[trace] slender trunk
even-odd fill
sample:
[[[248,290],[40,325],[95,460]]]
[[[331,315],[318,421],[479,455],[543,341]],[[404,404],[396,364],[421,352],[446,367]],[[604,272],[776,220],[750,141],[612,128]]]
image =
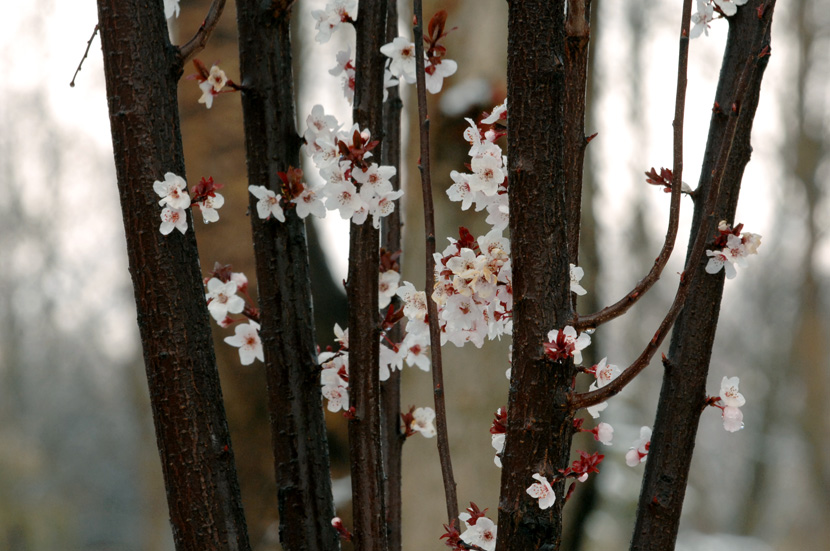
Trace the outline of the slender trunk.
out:
[[[388,380],[382,383],[381,390],[382,440],[385,477],[386,517],[389,551],[398,551],[402,550],[402,449],[406,438],[401,429],[400,415],[401,411],[401,371],[393,371]],[[389,96],[383,107],[383,124],[384,144],[382,152],[382,165],[396,167],[397,176],[392,179],[393,189],[399,190],[401,178],[401,113],[403,105],[400,98],[399,85],[388,89]],[[401,251],[402,211],[398,202],[395,211],[382,220],[381,246],[389,252]],[[388,0],[388,6],[385,43],[392,42],[398,35],[398,19],[397,0]],[[403,341],[402,324],[397,324],[389,333],[389,339],[396,343]]]
[[[183,67],[178,50],[169,44],[161,3],[135,0],[99,0],[98,5],[107,90],[117,176],[140,331],[158,445],[160,453],[175,544],[179,551],[202,551],[206,549],[250,550],[217,370],[192,220],[188,210],[188,232],[162,236],[159,231],[161,209],[152,184],[169,171],[185,177],[176,89]]]
[[[706,382],[723,289],[723,274],[705,274],[706,258],[687,259],[687,270],[695,270],[685,307],[677,320],[673,333],[639,502],[637,519],[631,546],[632,550],[671,550],[675,544],[699,419],[706,399]],[[763,51],[769,43],[769,30],[775,0],[766,2],[753,1],[740,8],[735,16],[729,19],[730,29],[715,100],[723,111],[713,113],[693,218],[691,234],[693,240],[701,227],[714,238],[718,220],[733,222],[743,171],[751,154],[750,135],[759,95],[762,76],[769,58]],[[715,212],[703,212],[703,198],[718,179],[720,191]],[[759,18],[757,8],[764,3],[763,15]]]
[[[350,403],[355,412],[349,423],[349,439],[351,467],[355,549],[359,551],[385,551],[387,547],[383,460],[381,448],[379,358],[380,321],[378,307],[379,232],[373,226],[370,218],[361,225],[350,223],[350,248],[347,290],[349,302],[349,381]],[[380,52],[386,32],[386,0],[363,0],[355,26],[357,35],[355,63],[356,73],[353,118],[361,129],[369,129],[373,139],[382,139],[382,103],[384,56]],[[382,156],[382,146],[372,151],[376,157]]]
[[[268,390],[268,399],[280,521],[279,529],[281,546],[287,551],[340,549],[339,540],[330,523],[334,515],[326,431],[317,361],[307,245],[304,221],[287,208],[284,223],[251,215],[256,262],[262,339]],[[291,45],[289,31],[291,6],[265,7],[256,0],[237,0],[242,95],[249,185],[263,185],[279,193],[282,182],[276,173],[299,165],[300,140],[295,127]],[[251,212],[256,212],[256,197],[250,196]]]
[[[565,40],[564,1],[530,0],[509,3],[508,36],[508,103],[509,107],[508,158],[511,252],[513,265],[514,323],[513,364],[508,406],[508,424],[502,474],[498,524],[497,551],[525,551],[531,549],[557,549],[561,539],[564,482],[553,485],[558,499],[550,509],[540,510],[537,502],[526,494],[534,473],[540,473],[549,479],[567,465],[573,431],[573,412],[569,409],[567,396],[575,373],[572,361],[552,362],[545,357],[542,345],[551,329],[563,327],[572,314],[569,282],[568,225],[572,216],[566,207],[565,150],[563,110],[565,98],[564,44]]]

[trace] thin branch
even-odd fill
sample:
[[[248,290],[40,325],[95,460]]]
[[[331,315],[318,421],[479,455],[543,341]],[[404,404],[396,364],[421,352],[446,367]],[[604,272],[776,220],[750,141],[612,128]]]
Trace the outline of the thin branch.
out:
[[[435,267],[434,255],[436,246],[435,236],[434,208],[431,184],[429,142],[429,120],[426,99],[422,9],[422,0],[414,0],[413,5],[415,23],[413,29],[415,45],[417,91],[420,135],[420,160],[419,167],[422,181],[425,227],[426,285],[432,367],[437,433],[437,441],[444,486],[448,517],[448,522],[452,522],[458,514],[457,496],[449,447],[441,352],[439,321],[436,302],[431,299],[430,289],[434,281]]]
[[[87,57],[93,40],[98,32],[99,26],[97,23],[94,28],[93,32],[88,42],[84,53],[82,57],[70,83],[70,87],[75,87],[75,80],[78,74],[81,70],[83,63]]]
[[[754,69],[754,55],[750,55],[742,72],[736,92],[736,97],[730,119],[724,132],[725,140],[718,157],[711,186],[708,192],[703,212],[709,220],[700,224],[691,252],[688,257],[673,303],[651,340],[639,357],[616,378],[604,387],[590,392],[571,395],[570,404],[574,410],[599,404],[616,395],[647,366],[662,343],[683,307],[696,272],[694,268],[703,255],[714,224],[714,212],[726,166],[736,139],[741,104],[747,96]],[[683,21],[688,25],[686,14]],[[686,0],[686,4],[690,4],[692,0]]]
[[[179,56],[183,64],[205,48],[211,34],[217,25],[225,6],[225,0],[213,0],[206,17],[199,29],[191,39],[185,44],[179,47]]]

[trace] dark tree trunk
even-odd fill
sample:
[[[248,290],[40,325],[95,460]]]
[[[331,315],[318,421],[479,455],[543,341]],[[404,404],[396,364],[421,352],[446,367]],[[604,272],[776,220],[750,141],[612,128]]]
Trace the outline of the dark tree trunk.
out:
[[[361,225],[350,223],[350,250],[347,289],[349,304],[349,382],[350,406],[355,409],[353,418],[349,421],[349,439],[351,467],[355,549],[359,551],[386,551],[387,545],[380,407],[379,354],[380,322],[378,308],[379,233],[373,226],[371,216]],[[363,0],[355,26],[357,35],[355,60],[356,72],[353,118],[361,129],[369,129],[373,140],[382,139],[382,103],[384,56],[380,52],[386,33],[387,0]],[[372,151],[376,158],[381,158],[382,151],[380,147]]]
[[[674,548],[700,416],[705,407],[706,382],[723,289],[724,273],[713,275],[705,273],[707,256],[687,260],[687,270],[695,270],[687,300],[673,331],[638,508],[637,520],[631,546],[632,550],[664,550]],[[738,9],[737,14],[729,19],[730,29],[715,100],[722,110],[713,114],[696,200],[691,233],[693,241],[702,225],[710,240],[715,238],[717,224],[721,219],[733,224],[743,171],[751,155],[750,134],[759,96],[761,80],[769,58],[763,51],[769,44],[769,31],[775,0],[755,0]],[[713,213],[703,212],[704,196],[720,181],[716,209]],[[764,5],[763,15],[759,17],[757,7]]]
[[[563,110],[565,95],[565,48],[564,1],[531,0],[510,2],[508,25],[508,92],[509,120],[508,141],[511,254],[513,264],[514,324],[513,364],[508,406],[508,425],[503,463],[498,525],[498,551],[520,551],[558,548],[562,529],[563,482],[553,486],[558,498],[552,508],[543,511],[525,491],[534,481],[531,476],[538,472],[549,479],[568,463],[573,427],[567,396],[575,373],[572,361],[552,362],[545,357],[542,345],[551,329],[563,327],[572,314],[569,286],[568,227],[572,214],[566,209],[565,150]]]
[[[317,360],[305,225],[292,209],[286,209],[284,223],[251,215],[256,262],[262,339],[264,354],[280,523],[280,542],[286,551],[335,550],[340,548],[338,537],[330,522],[334,515],[328,448]],[[295,127],[291,46],[289,31],[291,7],[283,4],[264,5],[257,0],[237,0],[242,95],[249,185],[263,185],[280,194],[281,181],[277,173],[299,165],[300,140]],[[250,196],[251,213],[256,213],[256,198]]]
[[[389,551],[398,551],[402,550],[402,450],[406,438],[401,428],[401,371],[393,371],[389,379],[381,384],[382,441],[384,462],[385,480],[386,517]],[[399,190],[401,178],[401,113],[403,105],[400,97],[398,85],[388,89],[389,96],[383,107],[383,137],[382,164],[388,166],[394,166],[397,170],[397,176],[392,179],[393,189]],[[401,250],[402,213],[399,200],[395,210],[382,220],[381,246],[391,253]],[[398,35],[398,19],[397,0],[388,0],[388,5],[385,43],[392,42]],[[403,338],[402,326],[399,322],[389,333],[389,337],[392,342],[399,343]],[[398,261],[402,266],[402,258]]]
[[[164,237],[159,231],[161,209],[152,185],[169,171],[185,177],[176,89],[183,68],[177,49],[169,43],[161,1],[147,2],[136,0],[99,0],[98,5],[106,81],[117,176],[140,331],[154,419],[176,548],[181,551],[203,551],[207,549],[250,550],[219,381],[192,220],[188,210],[188,232],[183,236],[177,231]]]

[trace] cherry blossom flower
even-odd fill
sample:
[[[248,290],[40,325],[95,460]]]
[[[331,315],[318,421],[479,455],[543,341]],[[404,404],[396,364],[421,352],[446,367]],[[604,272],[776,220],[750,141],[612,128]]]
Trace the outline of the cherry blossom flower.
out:
[[[283,210],[280,204],[282,196],[277,196],[275,192],[263,186],[250,185],[248,189],[251,194],[255,196],[259,200],[257,204],[257,211],[259,218],[265,220],[269,219],[272,215],[281,222],[285,222]]]
[[[567,326],[563,329],[550,331],[547,336],[549,342],[544,343],[546,354],[555,361],[558,361],[573,356],[575,365],[581,363],[582,359],[581,351],[590,345],[591,339],[589,334],[585,333],[577,335],[577,331],[571,326]]]
[[[228,80],[226,73],[216,65],[212,65],[208,77],[207,82],[211,83],[214,92],[219,93],[224,87],[227,84]]]
[[[163,235],[169,235],[174,229],[178,229],[182,234],[186,233],[187,227],[187,223],[186,212],[182,209],[166,206],[161,213],[162,222],[160,226],[160,233]]]
[[[386,44],[380,48],[381,53],[390,58],[391,62],[389,69],[393,76],[403,80],[410,84],[416,83],[416,71],[415,44],[404,37],[398,36],[390,43]]]
[[[164,0],[164,5],[165,15],[166,19],[170,19],[174,17],[178,17],[180,12],[179,0]]]
[[[427,91],[433,94],[439,93],[442,88],[444,79],[454,74],[457,70],[457,62],[447,59],[441,59],[439,63],[434,64],[427,61],[425,65],[425,84]]]
[[[593,391],[605,386],[622,373],[618,366],[611,364],[607,364],[607,358],[603,358],[597,365],[592,368],[595,375],[596,379],[589,387],[589,391]],[[607,407],[607,402],[604,402],[587,408],[587,410],[593,418],[599,418],[599,412],[604,411]]]
[[[394,270],[388,270],[379,274],[379,308],[384,309],[390,304],[392,297],[396,296],[399,280],[400,282],[400,273]]]
[[[466,528],[465,532],[461,534],[460,539],[470,545],[474,545],[485,551],[494,551],[496,546],[497,530],[496,524],[489,518],[482,516],[477,518],[473,518],[467,513],[461,513],[458,518],[465,522]]]
[[[261,340],[258,333],[260,325],[252,320],[245,324],[236,325],[234,336],[226,337],[223,341],[232,346],[239,348],[240,361],[242,365],[251,365],[256,358],[264,362],[264,354]]]
[[[311,214],[319,218],[325,218],[327,212],[323,202],[316,190],[306,186],[302,192],[290,201],[296,206],[296,212],[299,218],[303,219],[307,217]]]
[[[739,407],[727,406],[723,408],[722,416],[724,429],[729,432],[736,432],[744,428],[743,419],[743,415]]]
[[[614,430],[612,426],[608,423],[600,422],[591,432],[593,433],[596,440],[606,445],[610,445],[613,438]]]
[[[652,431],[649,427],[643,426],[640,430],[640,438],[635,441],[631,449],[627,452],[625,457],[627,466],[634,467],[646,459],[649,450]]]
[[[328,42],[333,31],[337,29],[341,23],[349,22],[353,22],[357,6],[357,0],[333,0],[327,3],[324,10],[314,10],[311,14],[316,21],[315,28],[318,32],[314,39],[321,44]]]
[[[197,203],[202,213],[204,223],[217,222],[219,219],[218,209],[224,205],[224,198],[221,194],[217,193],[212,197],[207,197],[201,202]]]
[[[426,293],[415,289],[414,285],[409,282],[404,282],[398,289],[396,294],[404,301],[404,315],[411,320],[415,319],[424,320],[427,314]]]
[[[526,493],[532,497],[538,500],[538,504],[540,509],[544,510],[552,506],[556,497],[550,484],[546,478],[540,474],[533,474],[532,478],[538,481],[526,489]]]
[[[570,290],[580,296],[584,296],[587,292],[579,283],[584,276],[584,270],[580,267],[570,263]]]
[[[692,39],[699,37],[702,33],[708,36],[709,25],[714,19],[714,12],[712,4],[705,4],[699,0],[697,3],[698,11],[691,16],[691,21],[693,25],[690,31],[689,37]]]
[[[208,302],[208,309],[214,320],[218,322],[223,320],[230,314],[236,314],[242,312],[245,306],[244,300],[236,294],[238,289],[238,285],[236,281],[223,282],[219,279],[215,277],[208,280],[207,287],[208,292],[205,297]]]
[[[214,89],[213,84],[209,81],[200,82],[199,87],[202,92],[202,96],[199,98],[198,103],[205,104],[206,108],[211,109],[214,97],[217,93]]]
[[[707,273],[716,274],[723,268],[729,280],[736,276],[735,264],[743,268],[747,266],[746,256],[753,254],[757,254],[757,250],[761,243],[761,236],[749,232],[739,233],[743,225],[739,224],[734,229],[724,221],[720,221],[718,228],[719,235],[715,240],[715,250],[706,250],[707,254],[710,258],[705,269]]]
[[[334,76],[338,76],[343,73],[342,85],[345,97],[349,103],[352,103],[354,98],[355,78],[355,69],[351,55],[351,48],[341,51],[336,55],[337,65],[328,72]],[[384,93],[386,96],[386,91],[384,88]]]
[[[165,173],[164,181],[155,181],[153,184],[153,189],[162,199],[158,202],[159,206],[168,206],[174,209],[187,209],[191,204],[191,200],[186,188],[186,183],[183,178],[171,172]]]
[[[738,377],[723,377],[721,384],[720,394],[720,398],[726,406],[735,407],[740,407],[744,405],[746,401],[743,395],[738,390],[740,381]]]
[[[433,409],[428,407],[421,407],[414,410],[409,427],[413,431],[418,432],[426,438],[433,438],[437,433],[434,425],[435,413]]]
[[[507,121],[507,99],[505,98],[504,102],[493,109],[490,114],[487,118],[482,119],[482,124],[493,124],[500,120]]]

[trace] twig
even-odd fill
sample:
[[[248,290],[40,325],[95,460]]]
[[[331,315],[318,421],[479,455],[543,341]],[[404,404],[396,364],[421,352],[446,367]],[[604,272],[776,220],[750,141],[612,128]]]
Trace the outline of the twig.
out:
[[[179,47],[179,54],[182,64],[186,63],[189,59],[205,48],[211,34],[215,28],[224,9],[225,5],[225,0],[213,0],[205,19],[200,27],[193,37],[186,43]]]
[[[670,201],[670,212],[668,227],[663,246],[648,274],[628,293],[617,302],[593,314],[585,316],[576,316],[572,324],[578,330],[593,328],[624,314],[658,281],[672,253],[676,239],[679,221],[683,163],[683,134],[688,60],[690,15],[685,10],[681,27],[675,110],[673,125],[673,154],[672,187]]]
[[[663,247],[650,271],[626,297],[592,315],[578,318],[573,325],[580,329],[593,327],[623,314],[657,281],[671,254],[677,233],[679,217],[683,163],[683,131],[687,77],[691,0],[684,0],[680,39],[673,140],[673,171],[669,225]],[[595,391],[572,396],[571,405],[576,409],[600,403],[618,393],[646,367],[668,333],[684,304],[688,288],[688,282],[682,274],[674,301],[655,334],[639,357],[613,381],[604,387]],[[701,227],[686,269],[690,273],[689,268],[703,253],[708,231]],[[714,185],[706,199],[713,204],[718,194]],[[700,251],[697,242],[701,242]]]
[[[83,63],[87,57],[92,43],[99,29],[99,25],[97,23],[94,28],[93,32],[87,44],[85,51],[81,60],[76,70],[70,83],[69,82],[70,87],[75,87],[75,80],[78,74],[81,70]]]
[[[453,474],[448,438],[446,407],[445,402],[438,312],[436,303],[431,298],[430,290],[434,281],[435,267],[435,233],[434,208],[431,184],[429,142],[429,120],[426,99],[422,9],[422,0],[414,0],[413,7],[415,22],[413,29],[415,45],[417,91],[420,135],[420,161],[419,166],[422,182],[425,226],[426,286],[430,336],[430,344],[437,431],[437,442],[442,472],[448,517],[448,522],[452,522],[458,514],[456,487]]]
[[[598,404],[616,395],[646,367],[667,335],[683,306],[696,273],[694,266],[702,257],[714,226],[714,212],[725,170],[737,133],[741,104],[748,93],[754,70],[753,55],[749,55],[735,92],[735,106],[724,133],[726,137],[718,157],[713,179],[707,195],[703,213],[709,219],[701,223],[679,284],[673,303],[652,339],[638,358],[617,377],[606,386],[594,391],[570,396],[570,404],[574,410]]]

